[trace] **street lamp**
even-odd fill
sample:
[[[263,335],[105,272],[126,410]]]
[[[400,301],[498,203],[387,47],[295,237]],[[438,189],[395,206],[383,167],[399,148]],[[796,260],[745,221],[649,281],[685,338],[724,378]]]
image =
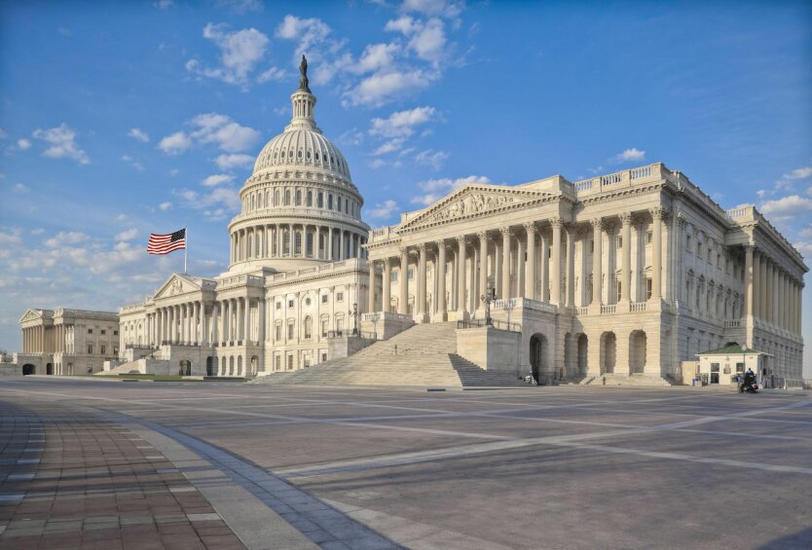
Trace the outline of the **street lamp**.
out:
[[[373,323],[373,338],[377,340],[377,323],[380,317],[380,314],[376,312],[377,313],[372,313],[369,317],[369,318]]]
[[[490,315],[490,304],[496,300],[496,292],[495,288],[490,287],[492,288],[488,288],[485,294],[481,296],[481,300],[485,305],[485,322],[486,326],[492,326],[492,319]]]
[[[353,317],[353,335],[357,335],[358,333],[357,322],[358,314],[357,307],[357,303],[353,303],[352,310],[353,311],[349,314]]]

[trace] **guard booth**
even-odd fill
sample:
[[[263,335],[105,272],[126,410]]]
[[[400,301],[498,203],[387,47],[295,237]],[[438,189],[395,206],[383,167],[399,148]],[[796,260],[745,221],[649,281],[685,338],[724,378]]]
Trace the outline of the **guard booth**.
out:
[[[732,385],[734,375],[741,377],[749,367],[756,375],[757,384],[763,387],[770,374],[769,359],[772,355],[739,344],[735,342],[729,342],[723,347],[698,353],[700,377],[710,385]]]

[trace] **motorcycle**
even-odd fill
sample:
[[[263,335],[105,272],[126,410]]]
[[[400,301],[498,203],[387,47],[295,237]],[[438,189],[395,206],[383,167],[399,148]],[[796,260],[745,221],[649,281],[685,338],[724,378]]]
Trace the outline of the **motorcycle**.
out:
[[[759,386],[755,382],[755,380],[744,380],[739,383],[739,393],[745,393],[743,392],[752,393],[758,393]]]

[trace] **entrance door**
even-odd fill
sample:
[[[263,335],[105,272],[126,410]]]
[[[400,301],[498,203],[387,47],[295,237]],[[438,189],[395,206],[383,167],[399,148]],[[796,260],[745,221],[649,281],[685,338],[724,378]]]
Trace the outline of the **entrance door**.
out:
[[[53,364],[51,363],[47,363],[46,368],[46,374],[49,375],[53,375],[54,373]]]
[[[35,373],[35,366],[31,364],[25,364],[24,366],[23,364],[22,372],[24,376],[27,375],[34,375]]]
[[[546,371],[546,337],[541,334],[536,334],[531,337],[529,355],[531,367],[531,372],[534,379],[538,382],[540,375]]]
[[[710,384],[719,384],[720,363],[711,363],[710,376]]]

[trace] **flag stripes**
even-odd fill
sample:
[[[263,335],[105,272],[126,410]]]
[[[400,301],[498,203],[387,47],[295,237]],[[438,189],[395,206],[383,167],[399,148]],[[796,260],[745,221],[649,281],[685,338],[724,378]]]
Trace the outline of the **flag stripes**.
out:
[[[186,249],[186,228],[168,234],[150,234],[147,250],[148,254],[164,255],[176,250]]]

